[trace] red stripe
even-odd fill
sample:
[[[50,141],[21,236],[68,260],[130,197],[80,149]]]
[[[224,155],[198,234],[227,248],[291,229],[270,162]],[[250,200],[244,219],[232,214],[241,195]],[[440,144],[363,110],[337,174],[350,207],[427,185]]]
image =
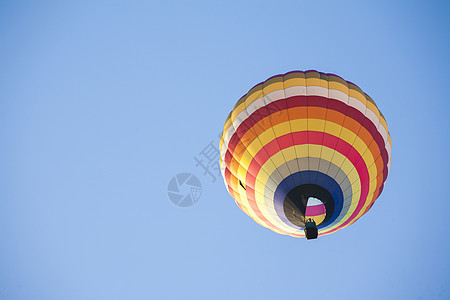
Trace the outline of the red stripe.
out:
[[[387,165],[388,161],[388,157],[383,138],[371,120],[367,118],[358,110],[340,101],[319,96],[295,96],[275,101],[257,110],[240,124],[237,130],[233,135],[229,142],[227,150],[233,153],[241,137],[255,124],[268,116],[268,112],[274,113],[281,112],[284,108],[305,107],[322,107],[339,112],[353,119],[366,129],[372,136],[378,147],[383,159],[383,170]],[[225,164],[229,167],[229,161],[225,160]],[[384,178],[385,181],[387,177],[387,169]]]
[[[322,204],[318,205],[310,206],[307,206],[305,215],[308,216],[317,216],[322,215],[326,213],[325,208],[326,207]]]

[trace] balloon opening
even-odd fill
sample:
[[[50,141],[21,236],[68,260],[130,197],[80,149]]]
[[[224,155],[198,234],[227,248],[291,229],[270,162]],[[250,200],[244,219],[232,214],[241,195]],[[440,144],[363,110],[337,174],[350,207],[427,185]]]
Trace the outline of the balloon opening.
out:
[[[326,224],[333,214],[335,207],[334,200],[331,194],[327,189],[315,184],[303,184],[292,189],[286,196],[283,203],[283,207],[285,215],[290,222],[300,228],[306,228],[306,224],[310,223],[314,223],[316,229],[320,229],[322,224]]]

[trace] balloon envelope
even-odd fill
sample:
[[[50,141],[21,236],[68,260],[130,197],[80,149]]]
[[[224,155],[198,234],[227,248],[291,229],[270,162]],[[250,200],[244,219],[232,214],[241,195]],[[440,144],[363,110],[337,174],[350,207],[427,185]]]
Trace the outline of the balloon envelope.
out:
[[[316,222],[320,236],[335,232],[352,224],[369,210],[382,191],[391,165],[391,140],[385,119],[372,99],[353,83],[346,81],[337,75],[321,73],[316,71],[296,71],[272,77],[254,87],[238,101],[226,120],[220,143],[220,166],[226,187],[240,209],[261,225],[278,233],[303,238],[305,223],[310,217]]]

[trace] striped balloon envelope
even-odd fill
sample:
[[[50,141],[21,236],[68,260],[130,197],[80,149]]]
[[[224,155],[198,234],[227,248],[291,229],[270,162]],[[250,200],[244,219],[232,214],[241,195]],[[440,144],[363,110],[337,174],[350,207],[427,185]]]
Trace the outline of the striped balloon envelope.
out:
[[[272,77],[250,89],[236,104],[226,120],[220,143],[220,167],[227,189],[241,210],[261,225],[281,234],[297,237],[305,237],[304,225],[311,221],[316,223],[319,236],[330,234],[352,224],[368,211],[382,191],[391,165],[391,140],[385,119],[372,99],[354,84],[336,75],[312,71],[295,71]]]

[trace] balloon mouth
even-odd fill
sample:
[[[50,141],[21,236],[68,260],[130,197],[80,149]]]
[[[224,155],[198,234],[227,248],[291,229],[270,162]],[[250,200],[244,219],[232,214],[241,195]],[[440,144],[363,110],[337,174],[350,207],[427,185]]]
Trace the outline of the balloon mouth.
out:
[[[293,224],[301,228],[305,228],[305,224],[310,220],[313,220],[317,226],[325,223],[332,217],[334,210],[334,200],[331,194],[327,189],[315,184],[303,184],[305,185],[300,185],[292,189],[286,196],[283,203],[284,212],[288,220]]]

